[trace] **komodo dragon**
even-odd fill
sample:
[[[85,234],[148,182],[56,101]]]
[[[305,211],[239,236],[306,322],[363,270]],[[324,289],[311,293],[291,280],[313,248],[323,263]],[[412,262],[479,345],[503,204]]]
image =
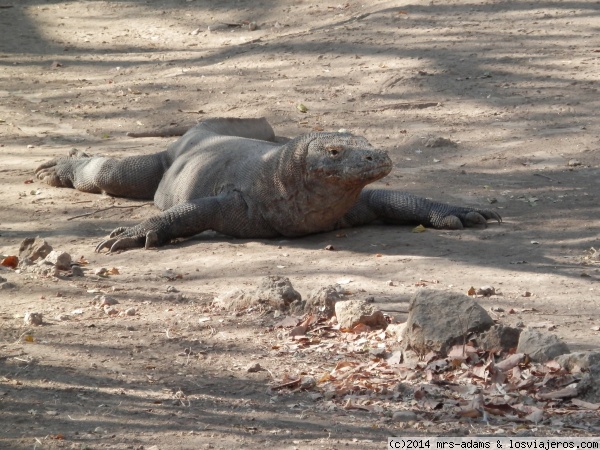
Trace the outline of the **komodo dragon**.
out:
[[[117,228],[96,247],[96,252],[106,248],[110,252],[138,247],[153,247],[163,245],[174,239],[194,235],[209,229],[237,238],[270,238],[280,236],[294,237],[380,221],[391,224],[420,224],[437,228],[459,229],[475,225],[486,226],[488,219],[503,220],[495,211],[447,205],[402,192],[382,189],[363,189],[369,184],[387,175],[392,170],[392,162],[385,151],[373,148],[366,139],[347,133],[311,132],[284,143],[276,143],[273,129],[265,119],[239,119],[217,118],[203,121],[191,129],[164,151],[150,155],[126,157],[120,160],[104,157],[90,157],[79,152],[44,163],[36,169],[37,177],[52,186],[73,187],[81,191],[140,199],[152,199],[163,212],[134,226]]]

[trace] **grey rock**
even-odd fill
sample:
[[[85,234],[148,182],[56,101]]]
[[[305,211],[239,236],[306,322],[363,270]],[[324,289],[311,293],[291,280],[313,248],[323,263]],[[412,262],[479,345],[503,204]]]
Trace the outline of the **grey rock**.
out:
[[[341,327],[350,329],[361,323],[375,329],[386,329],[388,324],[383,313],[372,304],[362,300],[346,300],[335,303],[335,311],[338,323]]]
[[[114,305],[119,304],[119,301],[115,298],[111,296],[105,295],[100,295],[102,296],[97,296],[95,297],[95,301],[99,302],[99,306],[101,307],[110,306]]]
[[[445,354],[451,346],[463,343],[466,335],[474,332],[480,333],[489,329],[494,325],[494,321],[484,309],[469,296],[459,293],[452,293],[424,289],[417,292],[409,304],[409,314],[407,320],[402,343],[404,349],[412,349],[418,353],[423,354],[433,351]]]
[[[273,276],[268,276],[262,279],[254,295],[255,295],[260,303],[267,303],[280,310],[285,310],[290,304],[301,300],[301,295],[293,287],[290,281],[287,277]]]
[[[600,351],[586,351],[584,352],[576,352],[559,355],[555,359],[561,366],[570,371],[575,371],[588,370],[594,366],[600,366]]]
[[[507,351],[513,348],[516,348],[518,344],[521,331],[520,329],[498,324],[493,326],[488,330],[480,335],[477,340],[479,347],[486,351],[490,351],[494,352],[499,351]]]
[[[32,237],[26,238],[21,242],[19,250],[19,259],[22,260],[26,258],[30,259],[31,261],[35,261],[38,259],[43,259],[53,250],[52,246],[43,239],[38,236],[34,238]]]
[[[582,400],[594,403],[600,403],[600,364],[589,366],[589,371],[584,374],[577,386],[578,395]]]
[[[530,328],[526,328],[521,332],[517,349],[517,353],[524,353],[528,355],[532,361],[542,363],[553,359],[560,355],[570,353],[569,347],[555,335]]]
[[[246,368],[246,372],[250,373],[254,373],[266,370],[258,363],[252,363]]]
[[[71,268],[72,277],[73,276],[78,277],[82,277],[84,276],[84,272],[82,268],[81,267],[77,265],[73,265]]]
[[[38,326],[43,324],[43,316],[41,313],[35,312],[26,312],[24,316],[24,321],[25,325],[29,325]]]
[[[14,289],[18,286],[14,283],[10,282],[7,281],[5,282],[0,283],[0,290],[7,290]]]
[[[71,270],[71,265],[72,259],[69,253],[53,250],[45,257],[45,261],[54,265],[57,269],[62,270]]]
[[[253,291],[248,292],[244,290],[234,290],[224,294],[215,299],[214,304],[226,309],[239,311],[254,306],[269,306],[281,311],[287,311],[291,305],[301,301],[301,295],[293,287],[289,279],[285,277],[273,276],[269,276],[262,279],[258,287]]]
[[[483,286],[478,289],[477,289],[476,293],[477,295],[481,295],[485,297],[488,297],[496,294],[495,287],[487,285],[489,286]]]
[[[300,385],[300,389],[305,390],[309,390],[315,388],[317,384],[317,382],[315,378],[311,376],[305,376],[301,378]]]
[[[326,286],[311,292],[308,296],[304,310],[307,313],[319,313],[329,318],[333,317],[335,314],[335,304],[342,299],[342,297],[335,286]]]
[[[457,145],[458,144],[450,139],[441,137],[431,137],[426,140],[425,144],[425,147],[435,148],[440,147],[456,147]]]

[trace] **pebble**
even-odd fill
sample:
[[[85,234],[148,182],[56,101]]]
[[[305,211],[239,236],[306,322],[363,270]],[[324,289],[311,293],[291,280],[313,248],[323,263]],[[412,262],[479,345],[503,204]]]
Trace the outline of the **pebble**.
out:
[[[30,325],[37,326],[42,325],[43,321],[43,316],[41,313],[33,312],[26,312],[24,316],[24,322],[26,325]]]
[[[104,308],[104,310],[105,314],[110,315],[114,315],[118,314],[118,310],[112,306],[106,305]]]
[[[100,301],[99,306],[102,307],[115,305],[119,303],[118,300],[113,297],[105,295],[101,295],[103,296],[98,296],[94,299]]]
[[[136,310],[136,309],[132,307],[125,310],[125,314],[128,316],[135,316],[137,311]]]
[[[480,287],[476,292],[477,295],[481,295],[487,297],[494,295],[495,295],[495,288],[492,286],[482,286],[484,287]]]
[[[258,363],[252,363],[247,367],[246,372],[251,373],[253,373],[266,370]]]
[[[303,376],[301,380],[300,385],[300,389],[305,390],[309,390],[314,388],[317,384],[317,382],[315,378],[311,376]]]
[[[78,277],[82,277],[84,276],[84,272],[82,268],[80,266],[74,265],[71,268],[71,272],[73,276]]]

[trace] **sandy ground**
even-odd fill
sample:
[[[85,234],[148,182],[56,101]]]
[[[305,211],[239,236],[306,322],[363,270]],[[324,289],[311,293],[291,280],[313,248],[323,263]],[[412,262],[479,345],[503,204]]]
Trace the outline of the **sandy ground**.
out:
[[[576,350],[599,347],[599,264],[586,258],[591,247],[600,248],[600,186],[599,3],[595,1],[469,1],[357,2],[285,0],[281,1],[104,1],[4,0],[0,3],[0,255],[14,255],[25,236],[42,236],[55,248],[88,261],[85,277],[55,279],[5,270],[1,274],[17,287],[0,291],[0,448],[94,448],[179,449],[248,447],[299,448],[383,448],[386,436],[485,433],[496,431],[466,420],[403,424],[381,414],[325,408],[305,392],[274,393],[267,388],[274,381],[312,368],[293,354],[273,356],[272,348],[281,338],[269,329],[269,316],[217,313],[208,305],[213,298],[233,288],[251,288],[266,274],[287,276],[301,293],[342,280],[357,297],[369,296],[401,321],[411,295],[422,285],[466,293],[471,286],[493,285],[501,295],[479,300],[484,307],[514,308],[518,314],[497,314],[501,323],[544,323]],[[314,130],[349,129],[389,152],[396,166],[378,185],[479,208],[496,208],[506,220],[482,230],[410,232],[412,228],[373,226],[291,240],[239,241],[210,232],[158,250],[96,255],[93,246],[115,227],[134,224],[157,212],[152,205],[49,187],[34,179],[33,169],[48,158],[64,155],[72,148],[115,157],[161,151],[171,139],[126,137],[126,132],[189,125],[208,116],[267,117],[282,137]],[[137,308],[135,317],[110,317],[90,304],[99,292],[117,297],[120,309]],[[46,325],[32,329],[22,324],[24,311],[43,312]],[[425,147],[431,136],[452,139],[454,147]],[[105,278],[93,274],[98,267],[117,268],[119,273]],[[245,367],[256,361],[269,370],[247,374]],[[551,432],[549,424],[527,428],[537,435]],[[73,217],[112,206],[121,206],[78,218]],[[69,321],[56,318],[80,309]],[[169,281],[167,269],[181,277]],[[517,425],[505,425],[507,434]]]

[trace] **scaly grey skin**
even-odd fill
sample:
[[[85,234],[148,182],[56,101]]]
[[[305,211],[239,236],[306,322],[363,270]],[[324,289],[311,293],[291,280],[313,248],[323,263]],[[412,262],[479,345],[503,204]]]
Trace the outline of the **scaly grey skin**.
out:
[[[366,185],[386,176],[391,171],[392,163],[386,152],[373,148],[364,138],[345,133],[310,133],[284,143],[276,143],[273,130],[265,119],[220,119],[208,119],[194,127],[164,151],[151,155],[129,157],[119,160],[76,153],[44,163],[36,169],[37,177],[53,186],[72,187],[85,192],[105,192],[111,195],[140,199],[152,199],[163,212],[135,226],[118,228],[96,247],[96,251],[107,249],[111,252],[133,248],[161,246],[177,238],[191,236],[210,229],[238,238],[270,238],[280,236],[294,237],[380,221],[391,224],[420,224],[437,228],[459,229],[472,226],[486,226],[487,220],[503,220],[495,211],[447,205],[403,192],[379,189],[364,189]]]

